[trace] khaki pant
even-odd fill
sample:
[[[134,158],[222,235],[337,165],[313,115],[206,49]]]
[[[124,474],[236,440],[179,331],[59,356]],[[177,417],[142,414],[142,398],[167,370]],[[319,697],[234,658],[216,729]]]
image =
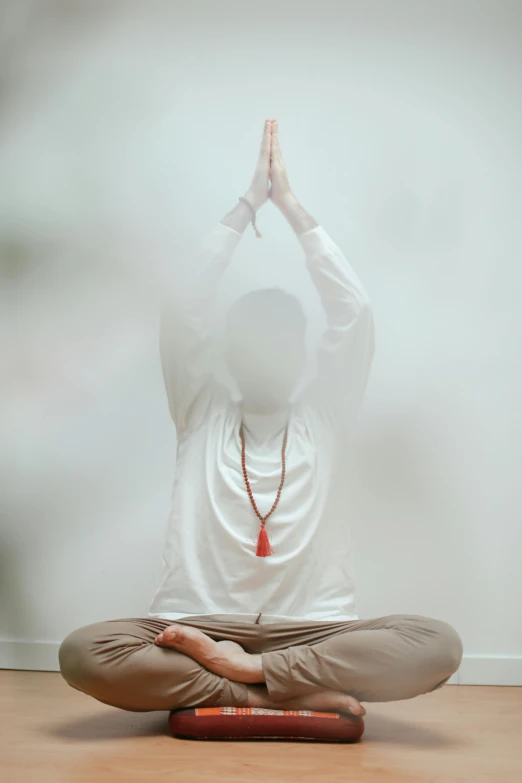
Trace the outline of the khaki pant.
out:
[[[432,691],[443,685],[459,666],[462,656],[462,642],[456,631],[445,622],[416,615],[393,615],[374,619],[338,622],[296,621],[281,623],[263,623],[262,617],[256,622],[232,622],[211,618],[185,618],[174,622],[197,627],[216,641],[231,640],[237,642],[249,653],[261,653],[268,694],[276,701],[302,696],[326,688],[346,692],[362,702],[378,702],[407,699]],[[232,681],[212,673],[183,653],[153,644],[154,637],[174,621],[144,617],[118,619],[86,625],[75,630],[64,639],[58,652],[61,674],[71,686],[109,705],[132,711],[172,710],[193,706],[248,706],[248,685]]]

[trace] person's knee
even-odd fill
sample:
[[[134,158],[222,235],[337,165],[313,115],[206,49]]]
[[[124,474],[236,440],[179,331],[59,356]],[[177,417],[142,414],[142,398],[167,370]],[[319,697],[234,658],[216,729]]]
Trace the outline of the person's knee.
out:
[[[183,708],[192,704],[192,693],[208,690],[212,702],[208,706],[220,703],[221,694],[226,682],[207,671],[189,657],[173,650],[169,650],[114,630],[106,621],[79,628],[70,633],[61,643],[58,654],[61,674],[70,686],[108,705],[135,712]],[[217,681],[208,686],[200,682],[202,677]],[[115,632],[120,635],[115,639]]]
[[[92,663],[88,645],[84,628],[78,628],[65,637],[60,646],[58,652],[59,665],[61,674],[68,684],[76,688],[81,690],[87,681],[92,675]]]
[[[458,669],[461,663],[463,654],[463,646],[461,638],[457,631],[448,623],[440,620],[430,619],[426,628],[430,635],[430,640],[431,660],[435,677],[444,681],[453,675]]]

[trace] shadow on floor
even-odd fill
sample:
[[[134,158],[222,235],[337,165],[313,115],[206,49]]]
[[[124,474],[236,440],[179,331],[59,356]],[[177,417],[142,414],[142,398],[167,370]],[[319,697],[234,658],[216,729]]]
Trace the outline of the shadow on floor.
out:
[[[386,715],[373,714],[369,712],[365,718],[365,732],[362,739],[366,742],[376,744],[384,743],[410,747],[438,749],[447,748],[464,747],[468,744],[459,736],[452,735],[449,727],[445,730],[400,719]]]
[[[101,714],[84,716],[71,720],[41,727],[41,730],[56,738],[81,741],[104,740],[110,740],[144,736],[159,736],[170,735],[168,724],[168,712],[137,713],[108,708],[110,711]]]

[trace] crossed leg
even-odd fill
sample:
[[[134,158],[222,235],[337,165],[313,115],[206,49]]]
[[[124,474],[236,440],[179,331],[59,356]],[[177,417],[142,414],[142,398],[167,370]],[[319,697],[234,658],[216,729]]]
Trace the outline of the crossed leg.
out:
[[[240,646],[216,642],[196,628],[175,624],[168,627],[156,637],[155,644],[183,651],[211,671],[234,681],[265,686],[249,687],[249,703],[256,706],[273,706],[284,704],[290,708],[343,710],[361,716],[366,712],[359,701],[386,701],[406,699],[434,690],[442,686],[459,667],[462,656],[462,642],[456,631],[448,624],[442,621],[415,615],[393,615],[374,619],[330,624],[302,624],[301,638],[294,636],[292,644],[257,654],[249,654]],[[277,627],[274,636],[277,644]]]
[[[236,623],[175,623],[153,618],[128,618],[92,624],[73,631],[62,643],[59,653],[61,673],[71,686],[107,704],[133,711],[167,710],[193,706],[258,706],[278,708],[331,710],[365,714],[359,701],[385,701],[409,698],[439,688],[459,666],[462,654],[462,642],[452,627],[440,621],[413,615],[395,615],[388,617],[339,623],[308,622],[265,626],[262,644],[253,644],[252,625]]]
[[[348,694],[340,691],[321,688],[304,696],[294,695],[290,697],[283,693],[278,699],[270,695],[266,687],[256,687],[256,684],[266,683],[261,654],[249,654],[238,643],[231,641],[215,641],[209,636],[196,628],[175,624],[167,628],[155,638],[155,644],[168,647],[185,653],[209,670],[237,682],[248,683],[247,692],[248,706],[281,709],[310,709],[348,712],[354,715],[364,715],[366,711],[358,701]]]
[[[346,694],[319,691],[304,698],[296,697],[277,700],[271,698],[264,687],[237,682],[210,670],[213,666],[209,659],[205,667],[200,655],[192,656],[185,651],[154,644],[154,640],[169,622],[148,618],[126,618],[91,624],[77,629],[63,640],[59,650],[60,671],[67,683],[76,689],[104,703],[131,711],[169,710],[200,706],[253,706],[283,709],[312,709],[351,712],[364,715],[364,710],[355,699]],[[255,655],[248,655],[238,643],[221,637],[234,636],[248,642],[248,632],[253,626],[238,630],[239,624],[235,624],[235,633],[230,624],[223,624],[222,632],[214,631],[215,640],[191,626],[178,626],[190,634],[198,636],[218,650],[220,661],[239,653],[246,659],[260,658]]]
[[[152,618],[140,617],[117,619],[90,624],[76,629],[63,640],[59,649],[59,661],[61,674],[69,685],[106,704],[132,711],[168,710],[192,706],[206,707],[215,706],[248,706],[247,688],[245,684],[233,682],[210,671],[190,657],[180,652],[155,645],[154,638],[168,625],[168,621]]]

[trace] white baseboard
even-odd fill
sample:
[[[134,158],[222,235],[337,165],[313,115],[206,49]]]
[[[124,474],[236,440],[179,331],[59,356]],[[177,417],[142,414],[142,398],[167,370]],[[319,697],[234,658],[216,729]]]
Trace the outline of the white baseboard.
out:
[[[460,685],[489,685],[512,686],[522,686],[522,656],[491,656],[465,655],[456,676]]]
[[[452,677],[447,684],[466,685],[485,685],[522,686],[522,656],[498,656],[464,655],[460,668]],[[59,643],[46,642],[9,641],[4,640],[0,642],[0,669],[7,669],[37,671],[59,671],[58,655]]]
[[[14,641],[0,640],[0,669],[8,669],[36,671],[59,671],[58,652],[60,643],[46,642]]]

